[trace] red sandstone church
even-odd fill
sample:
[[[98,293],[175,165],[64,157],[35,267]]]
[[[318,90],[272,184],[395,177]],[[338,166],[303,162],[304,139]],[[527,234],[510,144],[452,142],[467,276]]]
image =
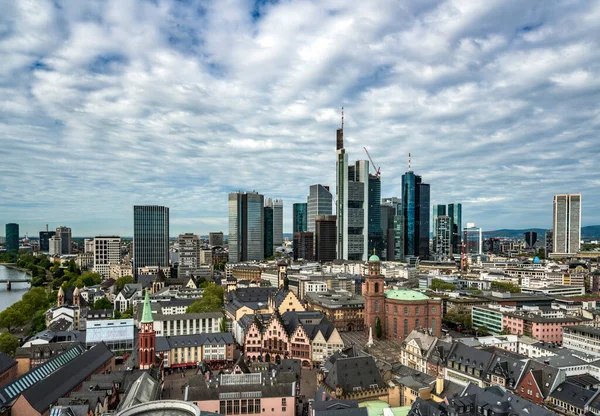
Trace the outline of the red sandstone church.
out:
[[[385,291],[384,286],[384,278],[380,273],[380,261],[378,256],[374,254],[369,258],[369,273],[363,285],[364,305],[364,329],[367,336],[369,332],[369,328],[372,327],[374,337],[376,333],[377,320],[380,320],[382,329],[382,338],[403,341],[413,329],[428,328],[433,336],[440,337],[441,333],[442,309],[442,303],[440,299],[431,298],[420,292],[408,289],[391,290]]]

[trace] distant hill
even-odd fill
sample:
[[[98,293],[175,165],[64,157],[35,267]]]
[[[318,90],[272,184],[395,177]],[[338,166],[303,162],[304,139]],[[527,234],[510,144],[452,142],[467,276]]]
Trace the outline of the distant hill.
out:
[[[528,231],[535,231],[538,235],[538,240],[544,236],[546,229],[531,228],[529,229],[505,229],[489,231],[484,231],[483,235],[488,238],[498,237],[517,238],[524,238],[524,233]],[[593,238],[600,238],[600,225],[595,225],[589,226],[582,227],[582,238],[588,239]]]

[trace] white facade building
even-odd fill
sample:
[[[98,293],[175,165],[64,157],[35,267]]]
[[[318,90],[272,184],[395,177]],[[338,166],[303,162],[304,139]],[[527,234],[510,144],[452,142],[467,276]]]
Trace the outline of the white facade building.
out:
[[[95,272],[100,274],[104,280],[110,278],[110,266],[113,264],[119,264],[121,256],[121,238],[117,236],[109,236],[105,237],[94,237],[94,265],[93,267]]]

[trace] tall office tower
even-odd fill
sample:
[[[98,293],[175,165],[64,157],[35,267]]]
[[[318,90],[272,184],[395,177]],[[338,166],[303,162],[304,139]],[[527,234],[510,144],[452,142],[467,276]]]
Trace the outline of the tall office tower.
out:
[[[139,267],[154,267],[169,268],[169,208],[164,206],[149,205],[139,206],[135,205],[133,209],[134,213],[133,260],[133,273],[136,278]]]
[[[529,231],[524,233],[525,241],[527,245],[527,248],[533,248],[535,243],[537,242],[537,233],[533,231]]]
[[[434,228],[436,237],[434,239],[434,251],[438,259],[446,259],[451,257],[453,253],[452,250],[452,219],[450,216],[442,215],[435,215]]]
[[[315,254],[315,260],[322,262],[329,262],[336,259],[336,253],[337,231],[336,233],[337,221],[335,215],[317,215],[315,218],[315,232],[314,236]]]
[[[309,194],[307,202],[307,225],[306,230],[309,232],[315,232],[315,219],[317,215],[331,215],[333,206],[333,197],[330,191],[329,186],[325,186],[320,184],[315,184],[310,186]]]
[[[178,235],[179,256],[178,273],[178,277],[185,277],[190,276],[192,272],[196,271],[199,267],[200,261],[200,240],[198,236],[192,233],[186,233]]]
[[[314,234],[311,232],[295,232],[293,235],[293,256],[294,260],[302,259],[307,260],[313,260],[314,246],[313,248]]]
[[[94,255],[94,259],[93,268],[95,272],[101,275],[103,279],[109,279],[110,266],[113,264],[119,264],[121,259],[121,238],[117,236],[98,236],[93,239],[93,243],[94,247],[93,251]]]
[[[468,254],[482,254],[482,248],[483,244],[482,237],[482,229],[477,227],[476,227],[474,223],[467,223],[466,228],[464,228],[465,252]]]
[[[446,216],[446,206],[444,205],[433,205],[433,223],[432,221],[433,227],[432,233],[433,239],[432,237],[434,252],[437,245],[437,225],[436,227],[437,222],[437,218],[440,216]],[[452,235],[452,230],[451,233]]]
[[[394,216],[397,215],[396,208],[390,205],[387,205],[383,202],[380,208],[381,214],[381,221],[380,223],[384,238],[383,241],[384,250],[382,251],[386,255],[379,257],[390,261],[394,260]]]
[[[336,214],[337,218],[336,243],[336,258],[341,259],[348,259],[348,236],[347,232],[348,216],[348,186],[349,182],[348,177],[348,156],[345,151],[343,139],[343,124],[344,120],[342,111],[342,121],[341,128],[336,130],[336,152],[337,156],[336,165]]]
[[[19,224],[13,223],[9,223],[5,225],[6,237],[6,242],[5,246],[7,251],[18,251],[19,247]]]
[[[62,242],[61,238],[57,235],[53,235],[49,240],[49,248],[48,252],[50,256],[54,256],[63,254],[62,253]]]
[[[580,250],[581,232],[581,194],[556,194],[554,198],[553,225],[553,252],[559,254],[575,254]]]
[[[388,238],[393,238],[394,242],[393,260],[399,261],[403,261],[405,258],[405,220],[404,216],[400,215],[395,215],[393,218],[393,231],[388,233]]]
[[[264,259],[264,239],[265,241],[264,228],[265,223],[264,216],[264,196],[255,192],[237,192],[229,194],[229,262],[234,263],[254,260],[259,261]]]
[[[461,245],[462,247],[462,203],[454,203],[452,204],[448,204],[447,209],[447,215],[452,218],[452,231],[453,235],[452,240],[452,249],[453,253],[462,253]]]
[[[416,175],[409,169],[402,177],[402,214],[404,217],[404,255],[412,257],[427,258],[429,254],[429,237],[430,189],[429,184],[422,183],[421,176]]]
[[[385,249],[384,244],[384,232],[381,226],[381,181],[380,176],[368,174],[368,179],[368,252],[370,256],[374,251],[380,258],[384,258],[383,255]]]
[[[264,257],[267,258],[274,256],[273,231],[273,224],[274,210],[272,206],[265,206],[263,215],[264,221]],[[267,203],[271,203],[268,200]]]
[[[346,255],[345,259],[352,260],[365,261],[369,258],[368,247],[368,235],[369,213],[368,205],[369,199],[369,162],[365,160],[358,160],[355,164],[348,167],[348,179],[349,177],[347,198],[348,214],[346,224]]]
[[[306,203],[293,203],[293,233],[300,232],[306,232],[307,228],[308,204]]]
[[[283,200],[277,199],[273,201],[273,252],[275,252],[277,248],[281,248],[283,244]]]
[[[61,226],[56,229],[56,234],[61,238],[62,242],[62,249],[61,247],[62,254],[71,254],[72,250],[72,243],[71,228],[63,226]]]
[[[210,232],[209,235],[209,245],[213,247],[216,246],[223,246],[224,242],[224,237],[223,232]]]
[[[548,229],[545,233],[545,255],[547,256],[551,253],[553,252],[553,231]]]
[[[40,231],[39,233],[40,245],[40,251],[44,252],[48,252],[49,250],[49,242],[50,238],[54,236],[57,233],[54,231],[50,231],[46,230],[48,231]]]

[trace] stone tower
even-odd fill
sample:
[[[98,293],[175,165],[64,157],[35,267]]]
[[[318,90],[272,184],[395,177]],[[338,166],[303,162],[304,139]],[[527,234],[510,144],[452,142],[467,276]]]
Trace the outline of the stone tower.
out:
[[[62,286],[60,286],[57,297],[57,306],[63,306],[65,303],[65,295]]]
[[[142,317],[140,321],[140,328],[138,337],[139,347],[139,351],[138,356],[140,369],[149,369],[155,362],[155,355],[156,335],[153,326],[153,320],[151,308],[148,291],[146,291],[145,296]]]
[[[376,322],[378,317],[381,322],[382,334],[385,334],[385,308],[384,285],[384,278],[380,272],[380,259],[375,253],[369,258],[368,267],[368,274],[365,280],[363,294],[364,298],[364,327],[365,335],[368,336],[370,327],[374,328],[372,333],[376,333]]]
[[[287,262],[283,261],[279,261],[277,265],[278,269],[278,288],[284,287],[287,291],[288,289],[288,283],[287,272],[288,266]]]

